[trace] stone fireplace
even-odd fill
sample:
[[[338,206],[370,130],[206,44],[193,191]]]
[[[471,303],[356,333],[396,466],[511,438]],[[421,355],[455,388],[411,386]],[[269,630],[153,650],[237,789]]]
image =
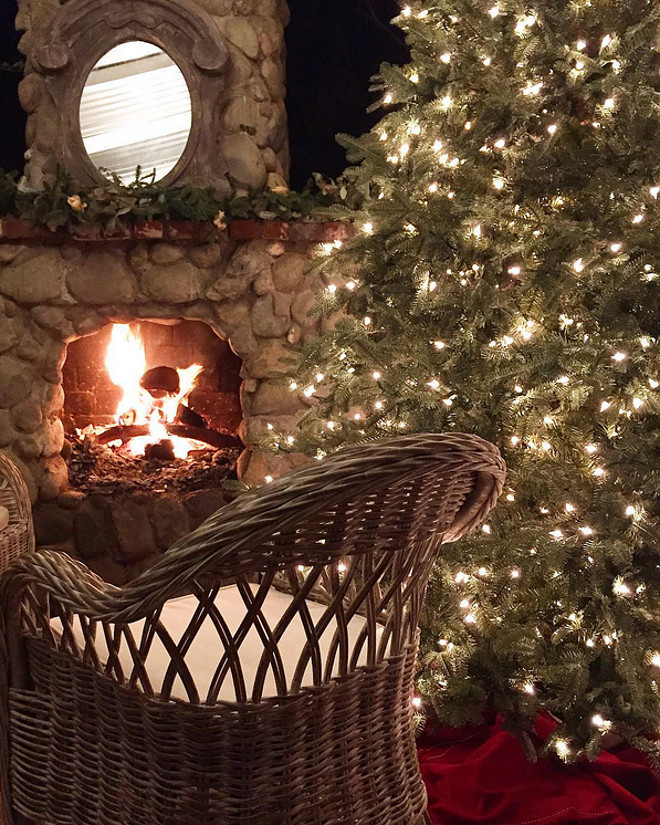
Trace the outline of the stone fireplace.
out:
[[[268,234],[269,224],[248,223],[206,239],[75,240],[65,233],[53,235],[48,246],[28,237],[0,242],[0,447],[16,460],[27,480],[34,500],[37,532],[40,542],[65,548],[110,580],[121,581],[139,570],[180,535],[191,529],[233,495],[220,485],[216,471],[188,486],[167,483],[181,459],[148,461],[155,469],[148,484],[138,477],[105,483],[76,451],[115,423],[120,390],[112,383],[104,363],[113,325],[127,325],[143,334],[147,367],[188,368],[192,363],[202,366],[197,385],[185,403],[209,431],[230,440],[228,448],[192,450],[187,467],[202,458],[208,465],[222,458],[224,476],[259,485],[304,461],[301,455],[275,456],[258,448],[270,425],[281,432],[295,434],[297,418],[309,402],[300,392],[291,390],[285,375],[294,345],[318,334],[318,318],[309,314],[319,285],[307,271],[317,245],[313,240],[294,240],[303,235],[328,240],[336,227],[319,224],[292,226],[283,240],[231,238],[232,234]],[[137,226],[132,235],[147,231]]]
[[[274,455],[259,448],[268,429],[295,436],[298,418],[310,401],[285,378],[294,346],[318,334],[320,321],[310,313],[321,281],[307,270],[318,244],[335,242],[347,234],[343,225],[238,220],[225,229],[185,222],[152,221],[103,229],[90,224],[55,231],[9,218],[0,219],[0,448],[17,461],[32,495],[38,543],[58,547],[82,559],[107,580],[120,584],[149,565],[156,556],[236,494],[237,484],[264,484],[306,460],[301,454]],[[110,171],[125,181],[138,164],[164,186],[192,185],[212,188],[217,195],[286,186],[288,147],[284,101],[284,28],[288,13],[285,0],[20,0],[17,26],[25,32],[20,45],[27,62],[19,96],[28,114],[24,187],[40,189],[64,169],[82,192],[103,183]],[[107,357],[115,334],[125,341],[138,337],[142,349],[119,355],[120,370],[132,377],[128,392]],[[81,198],[71,208],[86,209]],[[193,384],[181,386],[194,373]]]

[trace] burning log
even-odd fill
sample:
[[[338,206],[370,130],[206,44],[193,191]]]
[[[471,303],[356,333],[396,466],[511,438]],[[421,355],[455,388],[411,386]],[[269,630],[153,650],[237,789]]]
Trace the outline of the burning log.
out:
[[[169,435],[202,442],[208,444],[217,449],[234,449],[242,447],[242,442],[236,437],[227,435],[205,428],[179,424],[168,423],[164,425]],[[143,437],[150,435],[150,425],[134,425],[130,426],[118,425],[106,429],[96,437],[96,444],[106,445],[114,441],[120,441],[124,443],[134,438]]]
[[[165,366],[159,366],[147,370],[140,378],[140,385],[143,389],[147,390],[152,397],[158,399],[167,396],[175,396],[179,394],[180,390],[180,379],[179,374],[176,369]]]
[[[178,423],[190,426],[205,428],[206,426],[206,421],[201,415],[186,405],[180,404],[177,410],[176,419]]]
[[[166,439],[153,444],[148,444],[145,448],[144,457],[148,460],[153,460],[172,461],[175,459],[174,444],[170,439]]]

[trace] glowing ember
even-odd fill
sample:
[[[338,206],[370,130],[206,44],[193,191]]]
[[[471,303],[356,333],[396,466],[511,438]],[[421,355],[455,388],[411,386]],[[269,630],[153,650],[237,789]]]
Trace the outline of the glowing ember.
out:
[[[126,452],[141,457],[148,445],[168,440],[172,443],[174,455],[178,458],[186,458],[191,450],[199,449],[205,446],[202,442],[169,434],[167,425],[176,421],[177,412],[181,404],[186,401],[203,367],[196,364],[184,369],[178,368],[179,392],[166,394],[162,397],[156,398],[141,386],[140,381],[147,368],[143,339],[126,324],[114,324],[112,330],[111,339],[106,356],[105,363],[111,381],[123,391],[116,413],[117,423],[124,426],[145,425],[149,426],[149,435],[132,438],[125,445]]]

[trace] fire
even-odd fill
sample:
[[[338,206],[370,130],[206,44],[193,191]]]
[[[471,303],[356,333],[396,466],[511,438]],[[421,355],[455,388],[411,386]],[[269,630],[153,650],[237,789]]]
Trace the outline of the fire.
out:
[[[137,423],[147,423],[137,421],[137,412],[143,406],[142,395],[143,391],[140,386],[140,379],[146,370],[146,356],[143,342],[140,336],[132,332],[129,325],[119,324],[114,324],[112,328],[111,339],[106,356],[105,365],[111,380],[114,384],[122,389],[123,395],[117,410],[117,423],[129,425]]]
[[[194,388],[202,366],[197,364],[175,370],[179,378],[179,392],[166,393],[162,398],[156,398],[141,386],[141,380],[147,369],[147,362],[144,343],[140,335],[132,330],[128,324],[113,324],[110,343],[106,354],[105,365],[112,382],[121,389],[123,394],[118,406],[116,415],[117,423],[124,426],[139,425],[147,426],[149,435],[133,437],[126,444],[126,450],[133,455],[143,455],[147,446],[166,440],[172,441],[174,453],[177,458],[186,458],[191,450],[204,446],[201,442],[170,434],[167,425],[175,422],[179,407],[188,397]]]

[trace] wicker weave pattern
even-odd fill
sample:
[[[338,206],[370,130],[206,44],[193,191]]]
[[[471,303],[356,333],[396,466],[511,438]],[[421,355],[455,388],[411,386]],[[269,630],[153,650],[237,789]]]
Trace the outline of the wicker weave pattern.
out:
[[[2,764],[6,791],[10,783],[14,811],[63,825],[244,825],[262,823],[276,825],[415,825],[423,815],[424,796],[415,756],[410,706],[418,618],[431,566],[442,541],[455,539],[485,516],[501,492],[505,467],[495,447],[469,435],[408,436],[349,450],[298,471],[223,508],[196,531],[178,542],[155,567],[121,591],[102,582],[80,564],[51,551],[25,557],[2,579],[0,593],[11,672],[11,690],[3,685],[4,729],[11,731],[10,765]],[[204,620],[212,621],[218,635],[216,676],[206,695],[200,695],[185,655]],[[159,621],[164,601],[191,592],[200,604],[178,645]],[[232,635],[214,603],[220,580],[235,579],[246,606],[244,623]],[[293,617],[304,621],[307,639],[294,672],[284,673],[278,642]],[[254,684],[246,684],[240,661],[241,645],[251,627],[257,628],[264,649]],[[292,606],[274,628],[269,626],[260,608],[269,589],[277,584],[293,594]],[[166,646],[172,662],[162,684],[152,685],[143,663],[155,636]],[[345,625],[357,613],[365,620],[358,640],[350,645]],[[266,673],[272,673],[280,695],[277,700],[261,699]],[[217,702],[218,689],[224,680],[232,680],[236,703]],[[313,623],[305,603],[312,596],[327,606],[322,618]],[[184,683],[189,703],[168,701],[176,677]],[[97,655],[93,634],[102,633],[111,652],[107,662]],[[129,673],[119,662],[119,646],[130,649],[133,666]],[[320,654],[319,637],[331,632],[332,642],[325,661]],[[301,689],[302,674],[311,662],[314,687]],[[51,632],[50,617],[59,616],[65,630],[60,638]],[[72,630],[78,622],[87,642],[78,646]],[[134,636],[128,623],[145,618],[143,631]],[[256,573],[262,577],[255,595],[247,583]],[[366,651],[366,666],[356,666],[361,651]],[[27,644],[10,646],[19,635]]]
[[[12,784],[15,808],[37,820],[47,817],[55,825],[75,822],[83,825],[173,825],[183,823],[282,825],[289,822],[313,824],[369,822],[413,822],[423,813],[426,799],[414,755],[410,701],[400,702],[402,689],[406,694],[414,672],[415,646],[411,646],[406,655],[346,677],[328,690],[308,691],[284,701],[234,705],[224,703],[212,709],[143,700],[138,693],[126,691],[73,660],[55,656],[42,640],[29,643],[37,691],[11,691],[11,728],[22,731],[12,747]],[[377,801],[372,813],[364,811],[365,785]],[[374,760],[364,760],[365,743],[376,745]],[[83,781],[79,762],[84,761],[87,781]],[[383,751],[380,744],[390,741],[394,744]],[[75,719],[70,708],[79,709]]]
[[[26,485],[18,470],[11,460],[0,451],[0,505],[8,508],[10,517],[9,524],[0,534],[0,572],[4,571],[12,561],[18,558],[24,553],[34,549],[34,539],[31,515],[31,507]]]

